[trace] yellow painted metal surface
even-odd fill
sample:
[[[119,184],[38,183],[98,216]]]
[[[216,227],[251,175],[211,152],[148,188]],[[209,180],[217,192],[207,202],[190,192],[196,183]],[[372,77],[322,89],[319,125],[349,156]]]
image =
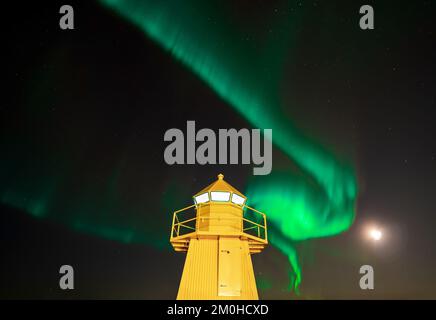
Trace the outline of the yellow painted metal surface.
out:
[[[245,205],[232,203],[231,198],[227,201],[212,201],[210,197],[206,203],[200,203],[174,212],[171,233],[170,241],[176,251],[187,252],[186,258],[178,293],[176,299],[214,299],[218,300],[243,299],[258,299],[258,295],[251,258],[251,254],[261,252],[268,242],[267,237],[266,215]],[[224,175],[219,175],[218,180],[197,194],[214,191],[224,191],[234,193],[245,198],[242,194],[223,180]],[[250,210],[258,215],[260,223],[244,218],[244,210]],[[193,217],[188,214],[189,210],[195,210]]]
[[[242,279],[242,256],[243,252],[240,238],[230,237],[220,237],[218,247],[219,252],[218,257],[218,296],[241,296],[242,290],[241,277]]]
[[[228,203],[209,203],[202,205],[197,208],[197,220],[198,222],[197,229],[201,231],[208,231],[217,233],[222,232],[232,232],[239,233],[241,230],[242,216],[242,212],[241,207],[234,204]]]
[[[208,300],[216,298],[218,263],[218,239],[208,238],[201,239],[191,239],[189,246],[180,284],[177,299],[185,300],[206,299]]]

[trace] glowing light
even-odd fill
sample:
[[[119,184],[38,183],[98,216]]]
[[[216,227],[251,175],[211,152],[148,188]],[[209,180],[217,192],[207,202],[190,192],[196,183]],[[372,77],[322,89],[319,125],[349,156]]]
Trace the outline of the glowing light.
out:
[[[221,201],[225,202],[229,201],[230,197],[230,192],[212,191],[211,194],[211,200],[214,201]]]
[[[232,202],[239,205],[245,204],[244,203],[246,199],[245,198],[238,195],[234,193],[232,195]]]
[[[369,234],[370,238],[376,241],[382,240],[381,239],[383,235],[382,232],[378,229],[370,229]]]
[[[208,193],[204,193],[195,197],[195,201],[197,204],[204,203],[209,201],[209,195]]]

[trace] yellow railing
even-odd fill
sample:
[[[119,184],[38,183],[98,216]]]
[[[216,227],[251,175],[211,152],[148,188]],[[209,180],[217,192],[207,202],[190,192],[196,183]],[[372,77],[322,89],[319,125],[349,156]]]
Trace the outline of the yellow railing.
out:
[[[239,231],[250,238],[254,238],[262,242],[267,243],[268,236],[267,235],[267,227],[265,214],[244,204],[243,207],[239,206],[243,212],[243,217],[206,217],[202,216],[201,219],[215,219],[226,220],[230,219],[241,220],[241,227]],[[178,237],[185,236],[191,233],[202,230],[197,230],[197,209],[199,205],[192,205],[176,211],[173,214],[171,234],[171,240]],[[249,219],[244,216],[247,210],[254,212],[257,216],[256,220],[260,220],[259,223]],[[188,210],[196,207],[191,213],[193,213],[193,217],[182,217],[187,215]],[[244,228],[244,223],[249,225]]]
[[[267,228],[266,215],[263,213],[259,211],[244,204],[242,207],[252,211],[260,216],[260,221],[261,219],[262,224],[257,223],[251,220],[244,218],[243,217],[243,221],[246,221],[254,225],[253,227],[243,228],[242,232],[247,233],[245,232],[251,229],[257,229],[257,237],[267,242],[268,238],[267,232]],[[263,230],[263,238],[261,235],[261,230]]]

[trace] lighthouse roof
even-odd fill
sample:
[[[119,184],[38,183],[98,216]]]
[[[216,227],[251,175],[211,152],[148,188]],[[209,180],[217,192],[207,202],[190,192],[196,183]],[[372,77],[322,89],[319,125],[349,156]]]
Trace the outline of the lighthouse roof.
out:
[[[206,192],[215,191],[226,191],[230,192],[235,193],[244,197],[245,197],[242,193],[228,183],[224,180],[224,175],[222,174],[217,175],[218,179],[214,182],[197,193],[195,196],[202,194]]]

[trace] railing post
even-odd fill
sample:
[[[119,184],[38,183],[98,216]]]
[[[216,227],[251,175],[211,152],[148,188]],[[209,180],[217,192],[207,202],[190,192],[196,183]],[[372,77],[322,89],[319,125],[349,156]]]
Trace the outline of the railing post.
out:
[[[264,221],[264,228],[265,240],[268,241],[267,230],[267,225],[266,218],[265,214],[263,215]]]
[[[174,227],[175,217],[176,213],[174,211],[172,221],[171,235],[170,238],[173,238],[174,231]]]
[[[244,232],[243,223],[244,225],[244,211],[245,203],[242,208],[242,212],[241,225],[241,232]]]

